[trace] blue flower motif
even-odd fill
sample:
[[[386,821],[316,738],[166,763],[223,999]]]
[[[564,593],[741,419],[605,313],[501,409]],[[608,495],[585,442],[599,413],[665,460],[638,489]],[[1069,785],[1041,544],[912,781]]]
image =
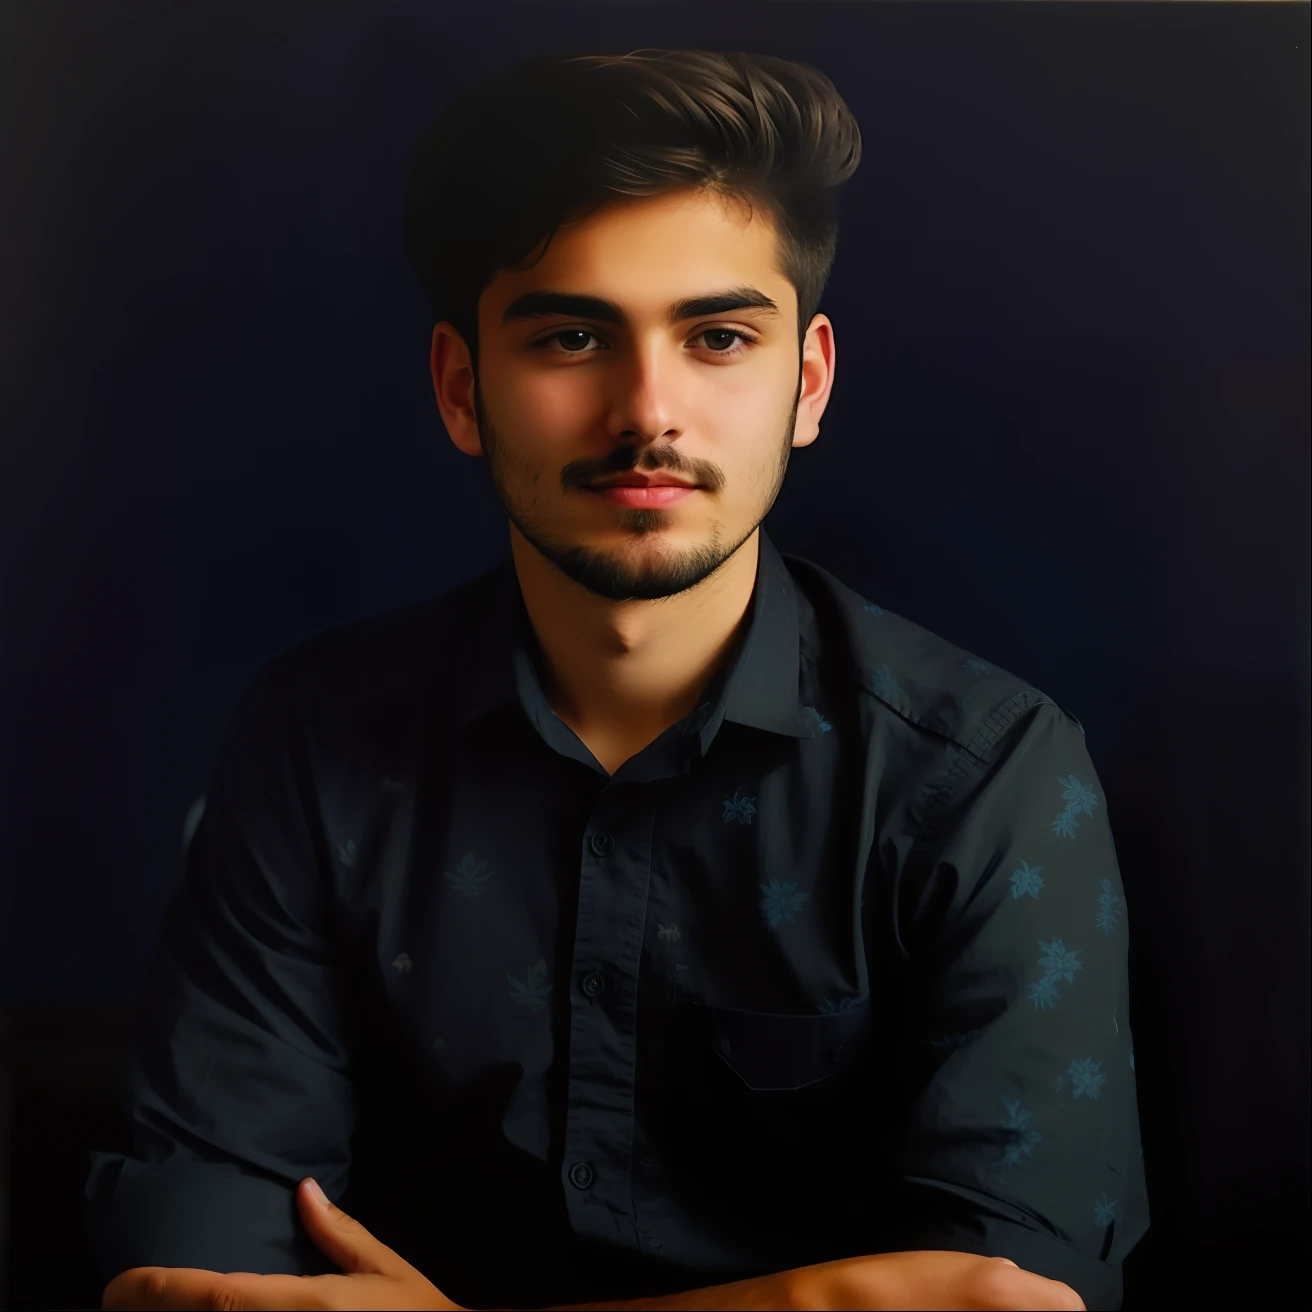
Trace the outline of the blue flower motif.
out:
[[[1034,1113],[1021,1107],[1019,1100],[1012,1101],[1002,1096],[1001,1100],[1009,1115],[1000,1123],[1007,1132],[1003,1137],[1004,1147],[1003,1157],[993,1165],[1005,1167],[1009,1170],[1019,1163],[1022,1155],[1033,1155],[1033,1146],[1042,1141],[1042,1135],[1029,1128]]]
[[[1057,980],[1064,978],[1068,982],[1073,982],[1075,972],[1084,968],[1077,958],[1082,949],[1066,950],[1062,940],[1054,938],[1050,944],[1039,943],[1045,954],[1037,963],[1046,970],[1044,976],[1037,982],[1029,985],[1029,998],[1034,1001],[1036,1009],[1044,1008],[1053,1009],[1053,1003],[1061,997],[1056,988]]]
[[[1062,797],[1068,800],[1067,810],[1093,815],[1093,808],[1097,803],[1097,799],[1091,788],[1081,783],[1073,773],[1068,779],[1057,778],[1064,786]]]
[[[546,995],[551,992],[553,985],[544,982],[546,969],[545,960],[541,959],[527,971],[527,984],[512,976],[507,976],[511,986],[510,995],[516,1002],[526,1004],[531,1010],[538,1011],[546,1007]]]
[[[344,845],[339,844],[339,858],[342,864],[348,867],[354,867],[356,856],[356,846],[353,840],[348,839]]]
[[[473,900],[485,892],[492,872],[486,869],[488,863],[477,861],[471,851],[467,852],[455,870],[445,872],[445,878],[456,893],[469,900]]]
[[[815,707],[807,705],[803,708],[805,712],[810,712],[812,716],[816,719],[822,732],[829,732],[832,728],[831,724]]]
[[[1069,1079],[1073,1084],[1075,1099],[1087,1094],[1093,1100],[1098,1100],[1100,1089],[1108,1077],[1100,1072],[1101,1062],[1092,1059],[1077,1056],[1072,1062],[1066,1073],[1058,1077],[1053,1083],[1053,1091],[1060,1091]]]
[[[892,676],[886,663],[878,667],[875,673],[874,684],[874,690],[879,696],[891,699],[895,699],[903,695],[900,686]]]
[[[1073,982],[1075,972],[1083,969],[1083,964],[1076,959],[1082,949],[1065,949],[1063,940],[1055,938],[1048,944],[1038,941],[1045,954],[1038,962],[1052,975],[1062,977],[1069,983]]]
[[[1101,876],[1098,881],[1104,892],[1097,898],[1101,908],[1096,919],[1096,925],[1108,938],[1117,925],[1117,917],[1125,905],[1124,900],[1112,892],[1110,879]]]
[[[1044,884],[1040,874],[1043,867],[1032,867],[1022,858],[1021,866],[1013,871],[1010,881],[1014,899],[1018,899],[1026,894],[1036,899]]]
[[[792,912],[811,896],[807,891],[798,892],[796,883],[792,881],[782,883],[776,879],[772,879],[768,887],[764,885],[758,885],[763,895],[761,906],[772,928],[777,927],[781,920],[787,920],[791,923],[795,923]]]
[[[1109,1200],[1104,1190],[1099,1199],[1094,1205],[1094,1218],[1095,1224],[1105,1227],[1114,1220],[1114,1209],[1120,1200]]]
[[[1076,830],[1080,827],[1072,812],[1067,811],[1058,815],[1054,820],[1051,827],[1054,833],[1061,837],[1073,837]]]
[[[1097,799],[1091,788],[1081,783],[1075,775],[1071,774],[1068,778],[1058,777],[1058,782],[1063,785],[1062,797],[1067,799],[1067,806],[1064,812],[1056,817],[1051,827],[1058,836],[1071,837],[1080,826],[1076,816],[1081,813],[1092,815]]]
[[[973,658],[967,658],[963,663],[963,668],[976,672],[987,673],[991,672],[989,666],[983,662]]]
[[[863,609],[868,612],[873,614],[876,619],[880,618],[884,612],[882,608],[872,602],[866,601],[863,604]]]
[[[739,790],[735,790],[734,799],[723,798],[724,811],[722,818],[726,824],[736,819],[740,824],[751,825],[753,816],[756,810],[755,805],[756,798],[739,797]]]

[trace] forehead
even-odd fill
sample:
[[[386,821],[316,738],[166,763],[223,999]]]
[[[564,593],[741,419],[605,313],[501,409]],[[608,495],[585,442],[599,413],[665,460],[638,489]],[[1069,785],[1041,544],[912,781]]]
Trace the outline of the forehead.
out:
[[[559,227],[544,253],[541,242],[531,256],[541,256],[529,268],[499,270],[483,295],[494,324],[501,325],[528,317],[513,305],[538,291],[573,292],[600,298],[639,314],[667,314],[674,301],[745,289],[755,293],[739,300],[744,305],[757,298],[762,315],[782,307],[791,286],[778,269],[775,230],[770,213],[758,204],[752,211],[735,199],[712,194],[679,192],[648,198],[619,198]],[[540,303],[529,311],[537,318],[543,313]]]

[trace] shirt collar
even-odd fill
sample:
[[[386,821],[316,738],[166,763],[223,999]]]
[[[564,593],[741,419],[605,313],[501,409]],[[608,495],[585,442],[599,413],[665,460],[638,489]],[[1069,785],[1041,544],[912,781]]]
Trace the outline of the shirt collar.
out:
[[[800,639],[796,586],[787,567],[762,526],[759,533],[758,568],[752,596],[752,619],[736,657],[708,686],[698,706],[688,718],[683,732],[700,734],[700,748],[705,753],[723,719],[799,739],[813,738],[818,721],[799,705]],[[542,689],[540,648],[528,616],[513,563],[510,559],[483,576],[488,584],[466,630],[470,645],[464,669],[464,691],[453,721],[457,732],[492,712],[519,703],[531,722],[539,723],[551,713]]]

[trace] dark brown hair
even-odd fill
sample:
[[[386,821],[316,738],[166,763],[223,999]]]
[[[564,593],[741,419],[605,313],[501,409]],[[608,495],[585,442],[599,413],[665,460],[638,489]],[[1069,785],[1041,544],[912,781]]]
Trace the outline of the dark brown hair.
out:
[[[838,224],[838,193],[860,162],[861,144],[858,124],[831,81],[810,65],[759,54],[644,48],[621,55],[540,55],[511,66],[454,97],[415,149],[404,218],[404,244],[437,322],[449,320],[465,340],[478,373],[477,309],[479,297],[499,269],[526,269],[541,259],[561,223],[585,217],[615,197],[646,197],[677,189],[699,189],[767,211],[777,231],[779,266],[797,292],[799,351],[833,266]]]

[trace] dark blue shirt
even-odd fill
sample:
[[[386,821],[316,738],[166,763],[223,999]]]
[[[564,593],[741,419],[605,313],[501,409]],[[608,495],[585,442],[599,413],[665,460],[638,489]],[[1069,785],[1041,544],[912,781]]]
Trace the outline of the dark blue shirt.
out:
[[[123,1091],[133,1154],[94,1152],[86,1188],[88,1229],[105,1279],[140,1264],[291,1274],[337,1272],[301,1227],[293,1192],[304,1175],[461,1305],[524,1307],[661,1294],[858,1254],[938,1248],[1000,1256],[1074,1287],[1090,1309],[1120,1306],[1122,1260],[1148,1229],[1127,993],[1128,912],[1104,795],[1077,719],[1026,682],[866,599],[812,562],[779,553],[763,531],[746,638],[688,715],[609,775],[543,697],[542,659],[510,561],[434,599],[318,632],[265,663],[229,720],[200,819],[145,981]]]

